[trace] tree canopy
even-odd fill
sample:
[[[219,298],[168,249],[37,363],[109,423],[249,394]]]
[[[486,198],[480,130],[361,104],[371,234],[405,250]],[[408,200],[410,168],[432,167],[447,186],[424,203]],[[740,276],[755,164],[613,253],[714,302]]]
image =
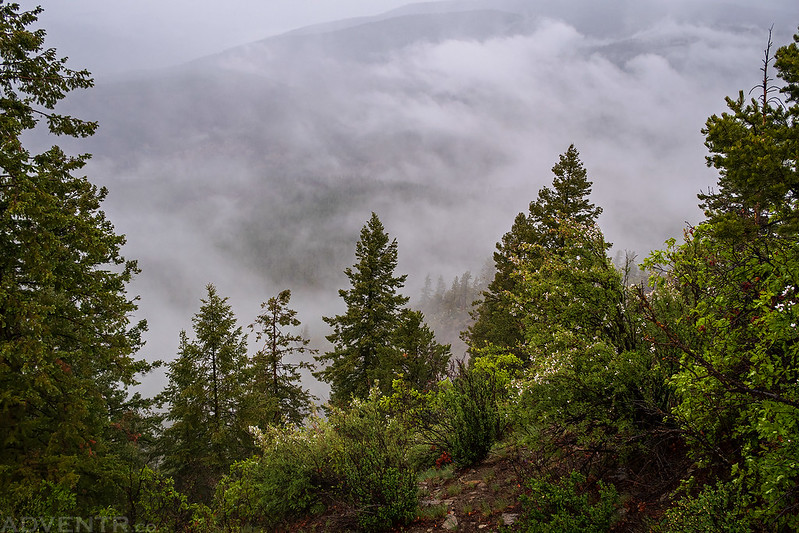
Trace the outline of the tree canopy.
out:
[[[297,333],[291,333],[290,328],[298,328],[301,323],[296,317],[297,312],[289,307],[291,291],[286,289],[262,304],[262,314],[257,317],[255,323],[250,326],[256,333],[256,342],[263,342],[262,347],[252,356],[252,381],[256,416],[263,423],[300,425],[313,406],[314,396],[302,386],[301,369],[311,370],[314,365],[305,361],[293,359],[304,354],[314,354],[319,351],[308,347],[310,340]]]
[[[93,82],[87,70],[71,70],[53,49],[44,48],[45,31],[29,29],[42,10],[21,11],[17,4],[0,4],[0,280],[0,495],[0,499],[10,510],[23,512],[40,491],[55,493],[62,490],[81,495],[76,505],[98,504],[113,497],[109,474],[119,458],[114,443],[112,421],[120,419],[130,406],[125,388],[136,383],[135,375],[149,366],[135,357],[146,324],[131,325],[130,318],[137,305],[126,293],[126,285],[137,272],[136,262],[124,260],[120,252],[126,238],[116,233],[100,207],[107,194],[79,174],[89,155],[70,156],[56,146],[34,155],[23,145],[23,134],[43,121],[51,134],[84,137],[93,134],[97,124],[57,113],[56,106],[70,91],[92,87]]]

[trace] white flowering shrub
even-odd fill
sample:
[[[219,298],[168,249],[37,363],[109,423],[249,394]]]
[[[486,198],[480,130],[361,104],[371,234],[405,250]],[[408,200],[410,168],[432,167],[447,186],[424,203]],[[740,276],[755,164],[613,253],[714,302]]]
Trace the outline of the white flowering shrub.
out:
[[[311,419],[311,424],[301,428],[281,428],[270,426],[264,431],[257,428],[249,429],[262,449],[262,454],[234,464],[229,473],[217,486],[215,503],[219,518],[228,527],[257,526],[273,528],[292,518],[324,509],[325,499],[330,497],[338,482],[338,478],[331,468],[331,459],[333,435],[328,423],[320,419]]]
[[[533,265],[520,262],[517,269],[520,290],[515,299],[516,314],[525,326],[525,343],[522,350],[528,359],[524,373],[517,373],[512,389],[518,398],[516,420],[519,433],[531,435],[531,445],[545,433],[584,448],[623,451],[628,442],[645,442],[639,437],[662,423],[669,395],[657,353],[651,352],[644,340],[645,324],[629,289],[625,286],[623,277],[607,256],[608,245],[597,227],[564,220],[558,228],[555,236],[561,245],[556,251],[538,250],[541,261]]]

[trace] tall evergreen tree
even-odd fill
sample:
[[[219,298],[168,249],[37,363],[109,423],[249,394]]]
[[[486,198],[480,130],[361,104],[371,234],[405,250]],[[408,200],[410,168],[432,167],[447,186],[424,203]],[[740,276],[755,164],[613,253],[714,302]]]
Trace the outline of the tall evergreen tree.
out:
[[[513,349],[523,342],[523,331],[521,317],[514,316],[508,296],[518,293],[517,282],[513,275],[521,261],[534,267],[539,260],[537,249],[556,250],[562,245],[558,230],[562,221],[569,219],[581,225],[592,225],[603,210],[589,201],[592,183],[587,179],[587,173],[574,146],[570,145],[566,152],[559,156],[559,162],[551,169],[555,176],[551,188],[545,187],[539,191],[537,199],[530,204],[528,213],[519,213],[514,221],[511,230],[503,236],[494,255],[496,272],[474,314],[475,321],[466,334],[472,347],[479,347],[489,343]]]
[[[299,334],[293,334],[286,329],[299,327],[301,323],[296,317],[297,312],[288,307],[291,295],[290,290],[285,290],[262,305],[263,313],[256,318],[256,322],[250,326],[256,332],[256,342],[263,342],[263,346],[252,358],[252,377],[254,410],[261,423],[274,424],[301,424],[305,416],[310,412],[314,398],[307,389],[302,388],[300,369],[313,369],[313,364],[304,361],[290,362],[288,359],[296,355],[315,354],[317,350],[308,348],[309,340]]]
[[[70,91],[93,86],[89,72],[69,69],[54,49],[44,49],[45,30],[29,30],[42,10],[22,11],[17,4],[0,2],[0,507],[6,516],[29,512],[32,504],[48,506],[53,513],[76,513],[96,505],[107,505],[114,490],[109,484],[119,459],[111,423],[129,409],[125,388],[135,383],[135,375],[149,365],[134,358],[145,323],[132,327],[128,319],[137,307],[124,288],[137,270],[136,264],[119,255],[125,238],[117,234],[99,207],[108,192],[75,175],[84,165],[89,155],[69,156],[57,146],[35,155],[23,146],[23,135],[43,120],[50,134],[84,137],[94,134],[97,124],[57,113],[56,106]]]
[[[400,309],[409,299],[396,292],[404,286],[407,275],[395,276],[394,272],[397,264],[397,240],[390,240],[377,215],[373,212],[370,220],[361,230],[360,239],[356,246],[356,264],[344,271],[351,284],[350,290],[339,289],[339,293],[348,307],[344,314],[322,319],[333,328],[333,333],[326,337],[334,346],[334,350],[317,357],[320,362],[329,363],[327,367],[314,374],[331,385],[331,402],[348,402],[352,397],[365,398],[377,379],[386,375],[385,367],[395,359],[395,352],[391,344],[392,335],[398,324]],[[391,384],[384,380],[380,386],[389,388]]]
[[[207,294],[199,311],[192,319],[196,340],[190,340],[185,331],[181,331],[178,356],[169,366],[169,382],[162,399],[170,403],[166,418],[172,424],[164,430],[162,441],[164,471],[175,477],[178,488],[196,500],[209,501],[215,484],[233,462],[247,457],[255,449],[248,428],[256,422],[246,415],[249,411],[246,407],[249,392],[246,336],[239,327],[227,299],[219,296],[214,285],[206,286]]]

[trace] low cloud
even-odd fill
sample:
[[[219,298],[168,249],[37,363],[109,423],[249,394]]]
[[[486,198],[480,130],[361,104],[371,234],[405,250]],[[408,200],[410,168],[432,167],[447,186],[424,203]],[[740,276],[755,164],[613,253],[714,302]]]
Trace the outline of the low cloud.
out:
[[[630,32],[589,34],[567,21],[523,15],[491,14],[491,37],[443,34],[353,58],[344,52],[370,45],[363,38],[380,32],[357,27],[290,45],[281,39],[264,41],[174,70],[101,84],[93,95],[69,101],[77,115],[100,119],[102,129],[87,149],[95,154],[88,175],[111,189],[107,210],[118,229],[128,235],[127,255],[138,258],[144,271],[131,288],[142,295],[140,312],[151,324],[146,356],[170,359],[175,354],[179,329],[187,329],[208,281],[229,297],[243,325],[253,321],[260,303],[285,288],[293,289],[295,306],[318,346],[327,332],[319,317],[342,312],[337,290],[347,285],[341,270],[352,264],[358,232],[374,210],[399,243],[400,273],[410,273],[406,294],[416,297],[426,274],[450,278],[466,270],[479,271],[514,218],[553,179],[550,169],[571,143],[575,144],[594,184],[593,201],[605,209],[599,223],[610,241],[643,255],[700,218],[695,195],[715,182],[715,173],[706,167],[701,129],[710,114],[724,112],[724,97],[756,86],[768,29],[685,21],[671,16]],[[406,35],[402,24],[414,24],[410,18],[393,21],[391,31]],[[444,15],[426,22],[431,29],[447,22]]]

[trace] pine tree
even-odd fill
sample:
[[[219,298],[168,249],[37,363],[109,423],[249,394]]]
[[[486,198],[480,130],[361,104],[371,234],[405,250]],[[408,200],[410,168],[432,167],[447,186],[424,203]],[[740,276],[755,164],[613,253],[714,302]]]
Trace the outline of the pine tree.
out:
[[[570,145],[566,152],[559,156],[559,162],[551,169],[555,176],[551,188],[545,187],[540,190],[537,199],[531,203],[527,214],[519,213],[514,221],[511,230],[504,235],[494,254],[496,273],[474,314],[475,321],[466,334],[472,347],[479,347],[489,343],[512,349],[523,342],[521,317],[513,316],[508,295],[518,292],[513,272],[518,269],[520,261],[533,265],[541,259],[536,257],[534,245],[539,245],[548,250],[557,250],[561,244],[558,229],[562,221],[569,219],[581,225],[592,225],[603,210],[588,201],[592,184],[587,178],[587,173],[574,146]]]
[[[780,48],[773,58],[770,54],[772,42],[769,38],[761,70],[763,74],[761,84],[755,88],[761,91],[760,95],[747,103],[742,90],[737,99],[726,98],[729,112],[710,117],[703,132],[706,136],[705,143],[711,153],[707,159],[708,165],[719,170],[718,190],[699,194],[706,215],[719,232],[735,240],[764,231],[794,233],[799,229],[799,169],[797,165],[799,141],[795,132],[796,109],[799,98],[797,92],[796,73],[798,60],[797,43]],[[788,107],[780,102],[768,71],[773,62],[779,77],[789,83],[779,91],[787,96]]]
[[[116,234],[100,207],[108,191],[93,186],[86,177],[75,177],[90,156],[70,156],[56,146],[36,155],[23,146],[23,135],[43,120],[49,134],[85,137],[93,134],[98,124],[56,113],[56,105],[72,90],[89,88],[94,84],[87,70],[70,70],[53,49],[44,49],[45,30],[29,31],[42,9],[22,12],[17,4],[1,3],[0,10],[0,221],[0,507],[5,515],[30,512],[31,505],[46,505],[55,513],[75,513],[95,505],[107,505],[115,490],[111,481],[121,460],[111,424],[131,408],[125,388],[136,383],[135,376],[149,365],[134,358],[145,323],[131,327],[129,318],[137,306],[125,293],[126,285],[138,271],[135,263],[120,256],[125,237]],[[59,505],[71,501],[69,508]]]
[[[216,483],[234,461],[245,458],[255,450],[248,428],[256,422],[247,416],[247,401],[250,391],[246,338],[236,320],[227,299],[219,296],[214,285],[206,286],[207,294],[199,311],[192,319],[196,340],[190,340],[185,331],[181,331],[178,356],[169,366],[169,383],[163,395],[163,400],[170,403],[166,418],[171,424],[162,435],[163,469],[175,478],[178,488],[195,500],[209,501]]]
[[[347,305],[345,314],[323,318],[334,330],[327,338],[334,346],[334,350],[317,357],[318,361],[329,364],[325,369],[315,373],[317,377],[331,384],[331,402],[346,402],[353,398],[365,398],[375,381],[391,373],[386,368],[392,366],[396,354],[391,344],[392,335],[398,324],[400,309],[409,299],[396,292],[404,286],[407,275],[395,276],[394,271],[397,264],[397,240],[389,241],[389,237],[376,214],[372,213],[370,220],[361,230],[360,239],[356,246],[356,264],[344,271],[351,284],[350,290],[339,290],[339,294]],[[388,391],[392,384],[382,379],[380,386]]]
[[[543,230],[553,230],[559,227],[558,219],[568,218],[581,225],[586,225],[594,223],[602,212],[602,208],[597,207],[588,200],[591,190],[592,183],[587,179],[587,172],[579,158],[579,152],[575,149],[574,145],[570,145],[566,152],[559,156],[559,162],[551,168],[555,176],[551,188],[544,187],[539,192],[537,200],[530,205],[529,218],[533,224],[534,229],[546,238],[540,244],[547,245],[546,236]]]
[[[297,312],[288,307],[291,295],[290,290],[285,290],[262,305],[263,312],[250,327],[256,332],[256,342],[263,342],[263,346],[252,358],[253,387],[255,396],[253,400],[255,416],[265,424],[292,424],[299,425],[312,408],[314,399],[308,390],[302,387],[300,369],[313,369],[313,364],[302,361],[291,363],[287,359],[295,355],[314,354],[318,351],[307,347],[310,341],[301,335],[287,332],[286,328],[298,328],[301,323],[296,317]]]
[[[428,274],[425,279],[424,285],[422,289],[421,294],[420,306],[423,308],[429,306],[433,297],[432,285],[432,281],[430,275]]]
[[[399,326],[395,331],[392,341],[397,351],[398,359],[394,372],[403,375],[403,381],[409,384],[411,388],[424,391],[437,383],[445,375],[451,355],[449,345],[439,344],[435,339],[434,332],[425,324],[423,312],[404,309],[400,316]]]

